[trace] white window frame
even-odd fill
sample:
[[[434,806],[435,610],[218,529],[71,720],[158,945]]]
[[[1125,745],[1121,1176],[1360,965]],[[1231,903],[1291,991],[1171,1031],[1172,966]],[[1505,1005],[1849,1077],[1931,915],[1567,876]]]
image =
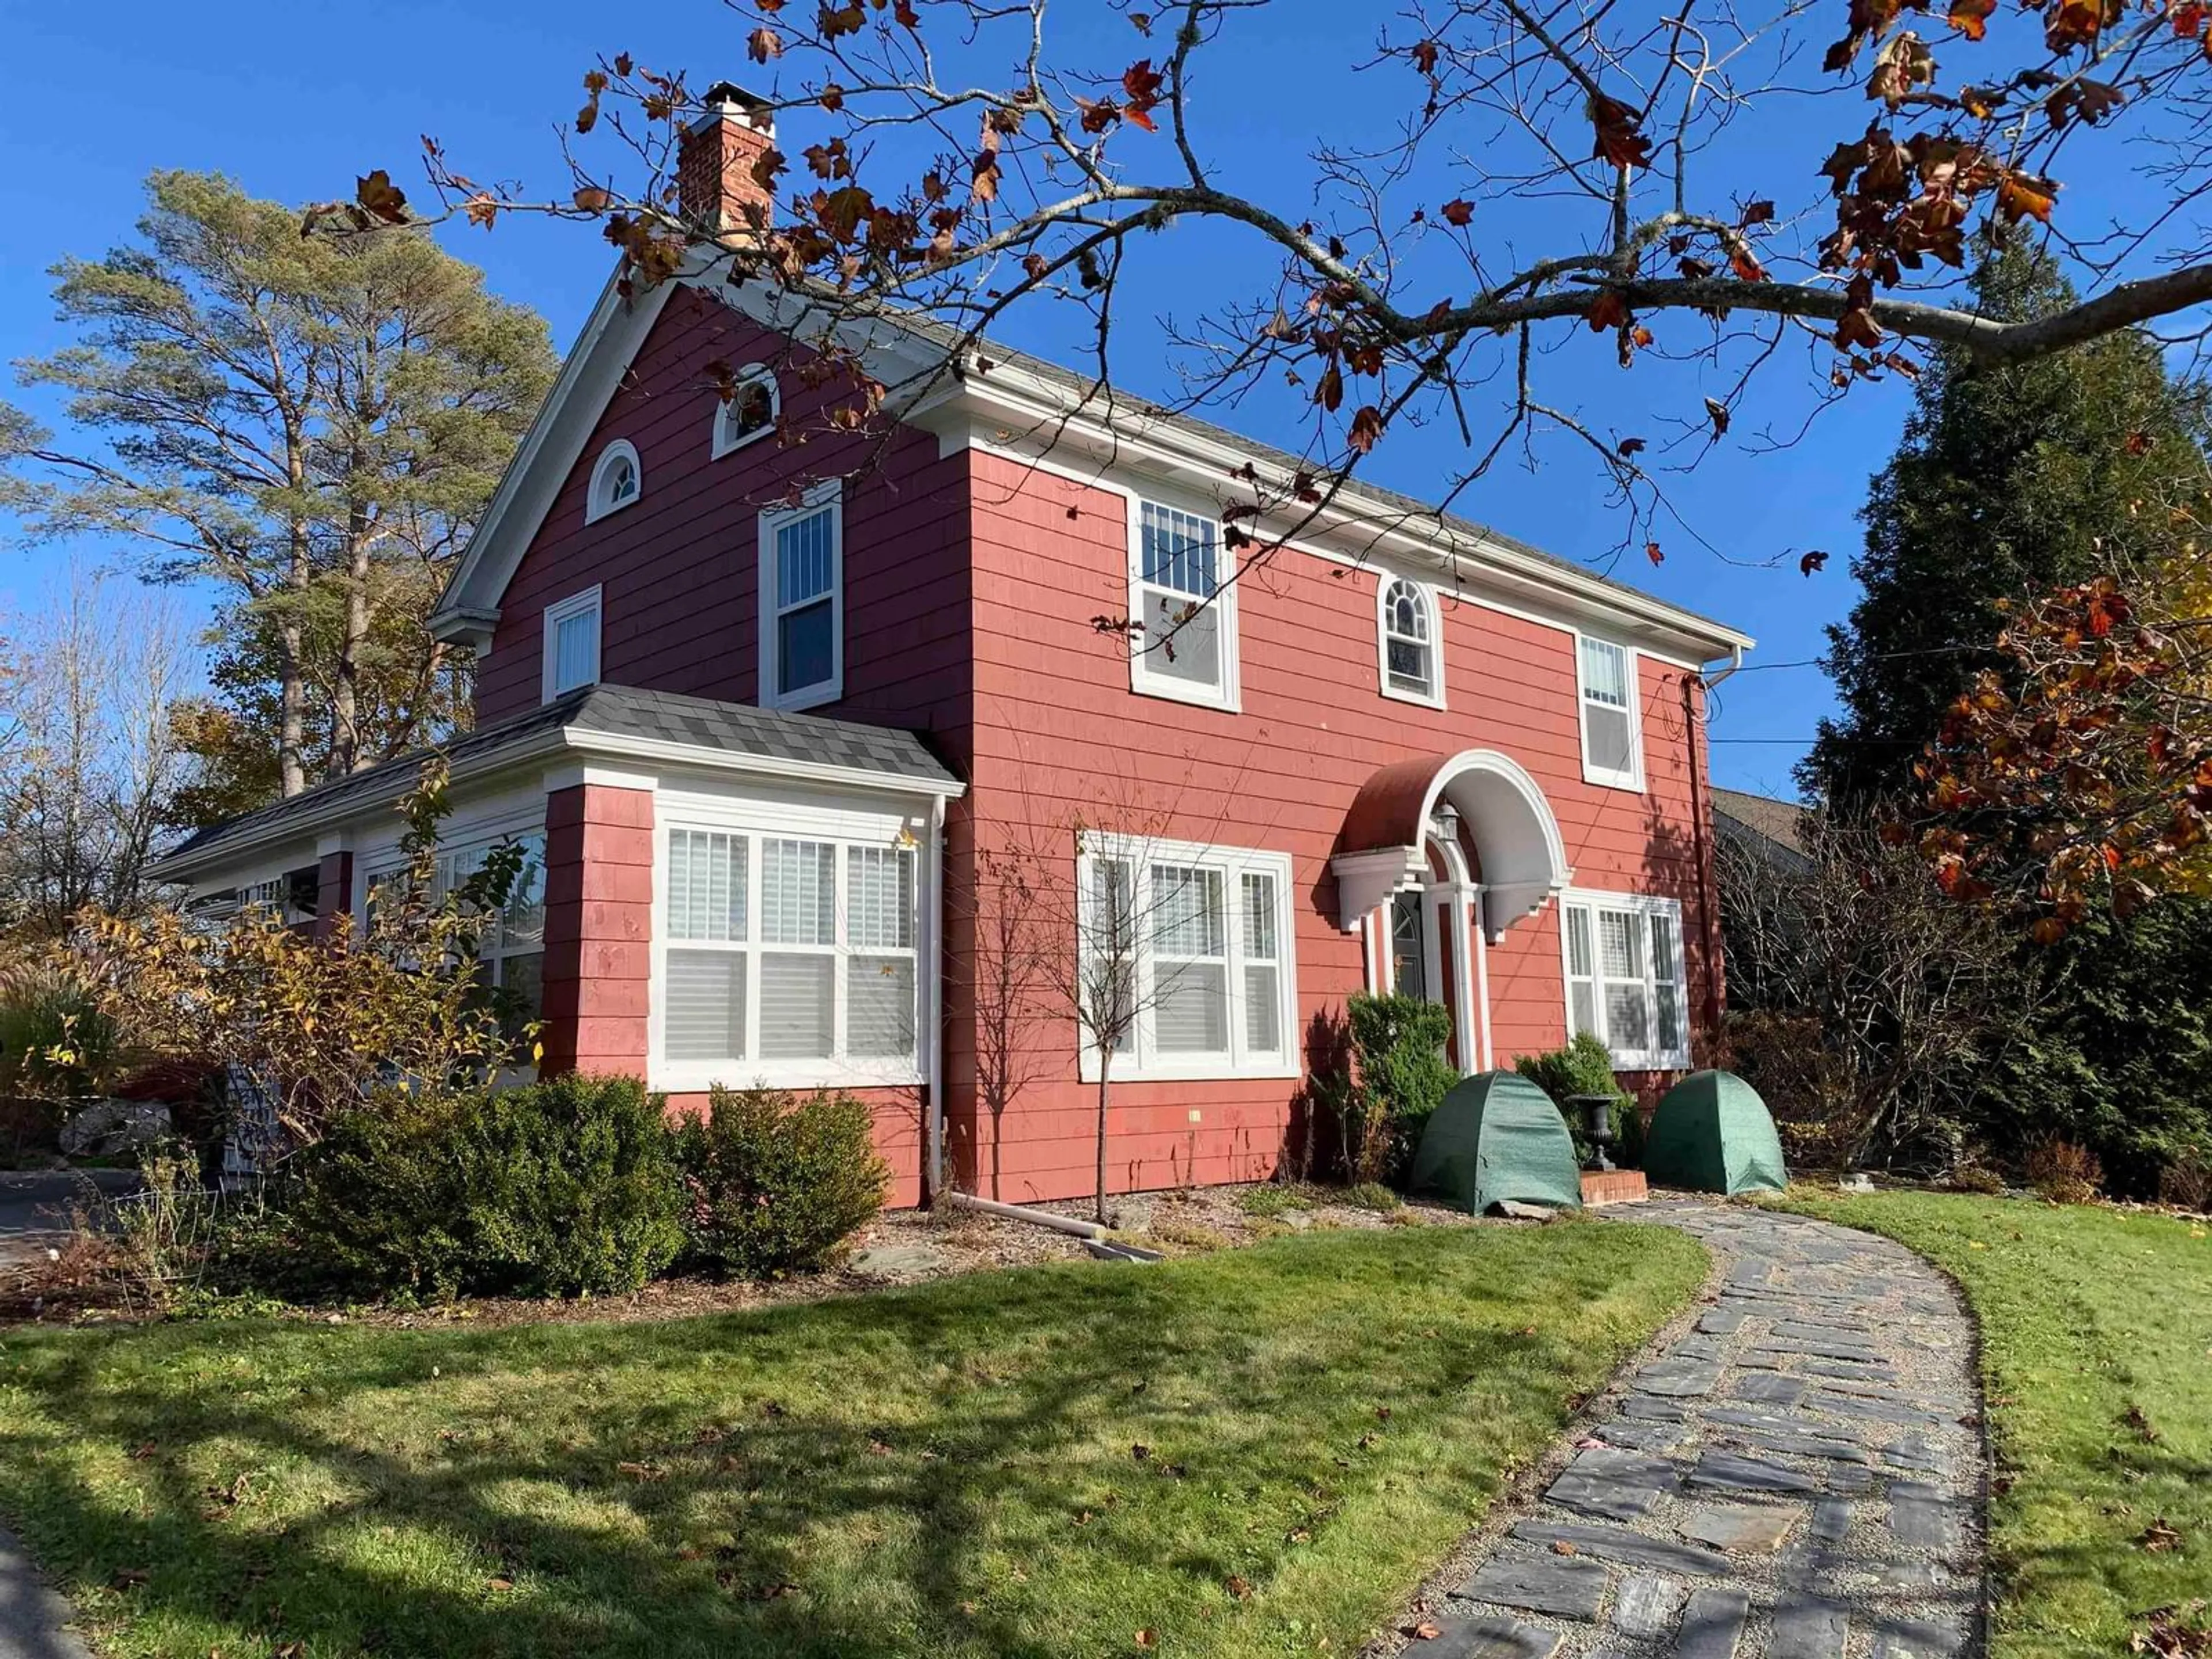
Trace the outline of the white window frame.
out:
[[[1098,864],[1119,860],[1136,872],[1132,908],[1138,934],[1135,954],[1137,1015],[1133,1044],[1115,1053],[1111,1069],[1112,1079],[1135,1081],[1295,1078],[1302,1075],[1295,950],[1297,912],[1289,854],[1095,831],[1087,837],[1075,865],[1079,894],[1091,895]],[[1152,868],[1156,865],[1200,867],[1221,873],[1225,911],[1228,1049],[1224,1054],[1161,1054],[1156,1042],[1153,966],[1150,937],[1153,915]],[[1249,1050],[1244,975],[1247,946],[1242,878],[1247,872],[1271,877],[1276,895],[1277,1031],[1281,1051],[1262,1054]],[[1099,1069],[1095,1045],[1079,1026],[1079,1073],[1083,1081],[1097,1082]]]
[[[717,394],[712,430],[711,459],[719,459],[775,433],[781,413],[780,381],[772,369],[763,363],[749,363],[734,373],[732,394],[726,400]],[[769,394],[769,418],[766,423],[750,432],[739,434],[734,430],[734,419],[744,390],[752,384],[764,386]]]
[[[1228,546],[1218,508],[1154,492],[1138,491],[1127,495],[1127,586],[1132,692],[1165,698],[1235,713],[1241,712],[1241,675],[1237,621],[1236,555]],[[1216,590],[1208,607],[1215,616],[1219,656],[1218,684],[1200,684],[1160,672],[1152,665],[1152,645],[1143,627],[1147,586],[1143,574],[1143,521],[1146,507],[1202,520],[1214,527]]]
[[[507,914],[493,918],[478,936],[478,961],[489,966],[491,984],[506,988],[509,960],[535,955],[540,958],[540,1019],[542,1013],[547,852],[547,834],[541,811],[537,816],[520,816],[468,826],[440,842],[428,902],[434,907],[461,881],[478,869],[493,849],[511,843],[534,844],[538,918],[537,938],[517,945],[507,938]],[[375,889],[382,883],[404,872],[408,865],[398,845],[388,842],[360,857],[353,911],[360,937],[367,938]],[[533,866],[526,854],[518,887],[510,889],[508,903],[528,891]]]
[[[736,1089],[912,1087],[926,1083],[935,999],[931,979],[935,971],[931,914],[936,875],[927,842],[910,832],[886,836],[834,812],[716,811],[678,805],[662,797],[656,812],[652,1005],[648,1072],[653,1088],[671,1092],[700,1092],[717,1085]],[[694,949],[745,956],[744,1030],[749,1054],[715,1059],[670,1060],[666,1054],[665,1004],[669,951]],[[670,908],[672,836],[678,831],[732,836],[746,842],[746,927],[744,939],[695,941],[674,938]],[[838,963],[833,976],[832,1053],[827,1057],[761,1058],[762,957],[771,953],[831,956]],[[766,843],[782,839],[831,845],[836,874],[835,942],[830,945],[767,944],[761,902]],[[915,1001],[914,1050],[904,1056],[848,1055],[851,966],[855,958],[911,957]],[[906,948],[852,944],[852,853],[854,849],[897,849],[913,860],[914,910]]]
[[[617,439],[605,445],[593,463],[587,494],[585,520],[588,525],[635,504],[642,497],[643,471],[637,450],[628,440]],[[609,477],[616,463],[627,458],[633,469],[637,485],[631,494],[619,501],[609,498]]]
[[[757,592],[759,597],[759,668],[757,701],[761,708],[789,711],[804,710],[836,701],[842,696],[845,665],[842,479],[831,477],[808,489],[797,505],[763,511],[759,517]],[[829,680],[779,694],[778,624],[782,611],[779,593],[775,538],[778,529],[827,507],[830,516],[831,673]]]
[[[1386,568],[1381,572],[1376,592],[1376,637],[1378,684],[1385,698],[1441,710],[1446,707],[1441,610],[1436,589],[1431,585]],[[1431,690],[1425,694],[1393,684],[1388,650],[1392,639],[1389,595],[1401,583],[1413,589],[1424,607],[1430,635],[1425,642],[1430,661]]]
[[[1614,640],[1577,631],[1572,635],[1577,690],[1574,714],[1584,781],[1595,785],[1642,793],[1644,788],[1644,746],[1642,732],[1639,653],[1635,648]],[[1586,709],[1590,692],[1584,661],[1585,641],[1621,653],[1626,690],[1631,768],[1621,772],[1595,765],[1591,757]]]
[[[1591,985],[1595,1033],[1606,1041],[1617,1071],[1679,1071],[1691,1066],[1691,1001],[1681,906],[1680,900],[1656,896],[1571,888],[1559,899],[1559,929],[1565,1023],[1569,1039],[1574,1035],[1573,989],[1577,978],[1572,970],[1569,912],[1578,908],[1589,914],[1592,973],[1581,977]],[[1644,933],[1643,976],[1648,1024],[1655,1046],[1636,1050],[1614,1048],[1607,1030],[1606,986],[1631,982],[1606,978],[1597,919],[1600,910],[1632,915]],[[1658,1030],[1656,953],[1651,947],[1650,919],[1656,915],[1671,919],[1674,945],[1672,964],[1680,1001],[1679,1045],[1671,1050],[1656,1047]]]
[[[541,702],[548,702],[567,692],[603,682],[605,633],[601,585],[595,585],[548,605],[542,614],[542,643]],[[564,688],[557,684],[557,632],[560,624],[588,613],[593,617],[592,672],[589,678]]]

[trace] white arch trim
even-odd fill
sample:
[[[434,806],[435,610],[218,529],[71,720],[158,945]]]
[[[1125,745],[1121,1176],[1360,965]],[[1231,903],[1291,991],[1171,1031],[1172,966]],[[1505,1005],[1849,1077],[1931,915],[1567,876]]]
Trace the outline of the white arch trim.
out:
[[[1340,854],[1331,861],[1339,885],[1340,925],[1346,932],[1399,888],[1427,879],[1424,839],[1439,803],[1448,802],[1468,827],[1481,860],[1485,935],[1494,944],[1513,921],[1534,914],[1571,883],[1573,873],[1555,817],[1539,784],[1518,763],[1499,751],[1470,749],[1439,764],[1425,791],[1411,845]]]

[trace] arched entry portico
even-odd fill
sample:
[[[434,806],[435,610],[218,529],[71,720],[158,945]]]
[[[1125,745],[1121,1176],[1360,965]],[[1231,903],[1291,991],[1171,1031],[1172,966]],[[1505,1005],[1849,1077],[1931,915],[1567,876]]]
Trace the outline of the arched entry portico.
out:
[[[1382,909],[1381,937],[1370,957],[1370,985],[1385,989],[1392,951],[1407,949],[1407,917],[1419,928],[1422,994],[1452,1008],[1461,1069],[1472,1072],[1492,1066],[1486,953],[1513,925],[1536,914],[1572,879],[1558,825],[1539,785],[1519,763],[1497,750],[1474,750],[1401,761],[1377,770],[1349,809],[1331,866],[1338,884],[1340,926],[1347,932],[1360,930]]]

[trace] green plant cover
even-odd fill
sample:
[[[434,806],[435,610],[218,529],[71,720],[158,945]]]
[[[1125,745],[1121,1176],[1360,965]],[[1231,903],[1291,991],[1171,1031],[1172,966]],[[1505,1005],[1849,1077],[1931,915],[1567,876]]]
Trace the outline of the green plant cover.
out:
[[[1763,1099],[1749,1084],[1730,1073],[1706,1069],[1679,1081],[1661,1101],[1650,1122],[1644,1152],[1644,1169],[1654,1184],[1731,1194],[1751,1190],[1785,1188],[1789,1180],[1778,1132]]]
[[[1425,1125],[1408,1180],[1408,1190],[1438,1196],[1452,1206],[1479,1215],[1507,1200],[1567,1208],[1581,1206],[1580,1176],[1566,1123],[1551,1100],[1536,1084],[1512,1072],[1492,1072],[1464,1078],[1450,1088]]]

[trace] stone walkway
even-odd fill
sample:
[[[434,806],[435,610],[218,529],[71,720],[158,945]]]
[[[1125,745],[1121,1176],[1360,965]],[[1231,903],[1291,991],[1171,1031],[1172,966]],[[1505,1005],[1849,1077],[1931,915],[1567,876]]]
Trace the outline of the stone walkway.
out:
[[[1620,1218],[1678,1226],[1705,1241],[1720,1275],[1695,1323],[1594,1405],[1596,1420],[1556,1480],[1428,1607],[1437,1636],[1410,1643],[1404,1659],[1547,1659],[1547,1656],[1608,1656],[1612,1659],[1943,1659],[1981,1646],[1983,1456],[1970,1321],[1947,1280],[1899,1244],[1817,1221],[1716,1204],[1661,1198]]]

